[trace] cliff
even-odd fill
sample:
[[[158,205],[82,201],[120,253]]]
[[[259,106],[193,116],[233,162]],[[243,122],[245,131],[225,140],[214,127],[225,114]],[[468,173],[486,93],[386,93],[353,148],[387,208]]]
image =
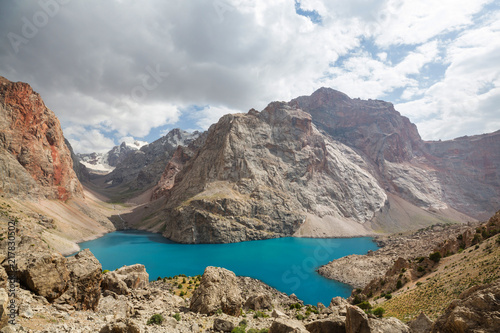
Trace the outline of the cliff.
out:
[[[366,171],[367,165],[353,150],[321,133],[312,122],[310,115],[285,103],[274,102],[260,113],[252,109],[248,114],[227,115],[209,129],[205,143],[175,177],[174,187],[164,192],[167,200],[163,217],[165,225],[164,237],[181,242],[195,243],[216,242],[231,242],[293,235],[308,220],[316,219],[346,235],[366,234],[368,229],[364,226],[384,204],[387,197],[374,178]]]
[[[0,190],[8,195],[17,196],[42,197],[52,199],[67,200],[72,197],[83,197],[83,191],[74,171],[71,153],[65,143],[59,121],[51,110],[47,108],[39,95],[28,84],[20,82],[15,83],[0,77]]]

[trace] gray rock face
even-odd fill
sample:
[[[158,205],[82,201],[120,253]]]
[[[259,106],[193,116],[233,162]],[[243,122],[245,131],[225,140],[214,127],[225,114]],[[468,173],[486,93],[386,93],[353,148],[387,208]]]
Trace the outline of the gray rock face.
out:
[[[243,303],[237,279],[234,273],[225,269],[210,266],[206,268],[201,280],[199,288],[193,294],[190,305],[190,310],[204,314],[214,314],[218,309],[227,314],[233,316],[239,316]]]
[[[371,331],[373,333],[412,333],[409,327],[396,318],[390,317],[392,318],[371,319],[369,320]]]
[[[477,286],[471,288],[460,295],[460,299],[452,302],[441,317],[437,319],[432,327],[432,332],[480,332],[491,333],[500,331],[500,318],[498,314],[500,313],[500,281],[499,281],[479,287]]]
[[[168,198],[164,217],[166,226],[164,236],[178,242],[195,243],[232,242],[291,235],[312,215],[317,219],[348,221],[360,227],[351,234],[364,234],[368,231],[361,226],[372,219],[385,203],[386,195],[366,169],[367,165],[355,152],[346,146],[320,133],[312,123],[311,116],[300,110],[292,108],[284,103],[271,103],[261,114],[253,110],[247,114],[227,115],[209,129],[205,144],[177,175],[174,187],[166,194]]]

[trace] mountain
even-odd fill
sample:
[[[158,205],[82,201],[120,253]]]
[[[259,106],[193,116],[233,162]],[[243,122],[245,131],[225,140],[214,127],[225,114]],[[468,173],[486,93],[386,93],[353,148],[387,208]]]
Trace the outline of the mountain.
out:
[[[289,104],[302,109],[312,115],[313,122],[333,138],[357,150],[373,167],[374,174],[386,190],[424,209],[437,211],[452,208],[478,219],[487,218],[500,206],[500,153],[497,148],[500,143],[500,132],[446,141],[422,141],[416,126],[394,109],[392,104],[385,101],[352,99],[344,94],[329,88],[321,88],[309,96],[304,96],[291,100]]]
[[[198,149],[187,154],[181,149],[168,165],[155,189],[153,198],[163,197],[164,203],[161,209],[147,225],[157,224],[154,230],[162,230],[164,236],[176,241],[190,243],[231,242],[293,235],[323,237],[365,235],[377,232],[398,232],[416,229],[438,223],[461,222],[491,214],[500,204],[500,185],[498,181],[500,162],[498,151],[500,136],[496,133],[441,142],[428,142],[422,140],[415,125],[395,110],[392,104],[383,101],[353,99],[333,89],[321,88],[309,96],[303,96],[288,102],[273,102],[261,112],[251,109],[249,113],[224,116],[208,130],[207,136]]]
[[[28,84],[20,82],[12,82],[0,76],[0,190],[4,193],[13,196],[67,200],[73,197],[83,197],[83,189],[73,169],[73,163],[70,151],[66,145],[59,121],[51,110],[47,108],[39,95]]]
[[[115,167],[126,158],[127,154],[133,151],[139,150],[143,146],[147,145],[147,142],[139,141],[135,140],[133,143],[123,142],[119,146],[114,146],[111,150],[106,153],[95,153],[97,152],[82,154],[76,154],[80,162],[89,169],[95,172],[100,173],[108,173],[114,170]]]
[[[124,142],[119,146],[114,147],[111,151],[102,156],[94,153],[88,156],[87,163],[91,163],[90,158],[95,157],[95,164],[111,172],[101,176],[93,177],[91,181],[85,183],[95,190],[110,197],[114,200],[120,201],[129,199],[157,185],[167,164],[179,146],[187,146],[199,137],[200,133],[196,131],[192,133],[187,132],[180,129],[173,129],[163,137],[149,144],[142,145],[139,149],[134,149]]]

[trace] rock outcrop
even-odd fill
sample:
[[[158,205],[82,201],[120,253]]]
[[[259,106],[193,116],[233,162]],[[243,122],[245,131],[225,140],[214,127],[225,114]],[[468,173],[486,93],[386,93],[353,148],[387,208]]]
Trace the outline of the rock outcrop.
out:
[[[146,271],[144,265],[140,264],[134,264],[136,265],[126,266],[122,267],[114,271],[111,271],[104,274],[103,279],[101,285],[103,291],[108,290],[113,292],[119,295],[128,295],[132,289],[137,289],[146,287],[149,281],[149,275]]]
[[[213,314],[219,310],[231,316],[239,316],[242,308],[243,302],[241,295],[241,291],[238,285],[236,277],[234,273],[225,269],[210,266],[205,269],[199,288],[193,294],[190,305],[190,310],[204,314]]]
[[[500,281],[497,281],[489,285],[475,286],[464,292],[459,299],[452,302],[444,314],[438,318],[432,327],[432,332],[485,332],[491,333],[500,331]]]
[[[352,149],[324,135],[315,128],[309,114],[289,106],[285,103],[271,103],[262,113],[252,110],[247,114],[227,115],[209,129],[205,143],[176,176],[174,186],[165,193],[167,201],[164,217],[165,223],[164,236],[173,240],[186,243],[232,242],[292,235],[305,223],[327,224],[334,233],[336,225],[338,234],[355,235],[366,234],[368,229],[364,227],[384,205],[387,197],[375,178],[366,170],[367,166]]]
[[[67,200],[74,196],[83,197],[83,191],[74,171],[70,152],[65,143],[59,121],[51,110],[47,108],[39,95],[28,84],[20,82],[11,82],[0,76],[0,191],[13,196]]]
[[[102,277],[102,266],[90,251],[88,248],[67,259],[67,266],[70,273],[70,277],[68,289],[66,291],[56,302],[70,305],[79,310],[94,310],[97,308],[101,294],[100,286]]]

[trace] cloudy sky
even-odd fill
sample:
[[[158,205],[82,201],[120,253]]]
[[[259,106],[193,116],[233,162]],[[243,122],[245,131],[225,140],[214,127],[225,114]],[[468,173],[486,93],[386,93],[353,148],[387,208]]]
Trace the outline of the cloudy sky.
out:
[[[43,0],[37,1],[5,0],[0,2],[0,74],[11,80],[29,82],[61,120],[64,132],[78,152],[105,151],[122,141],[134,138],[151,142],[175,127],[191,130],[206,128],[224,114],[232,112],[247,112],[251,107],[261,110],[271,101],[288,100],[301,95],[308,95],[322,86],[334,88],[355,97],[387,100],[395,104],[396,109],[416,123],[423,139],[435,140],[500,130],[500,1],[484,0],[300,0],[159,0],[143,1],[121,0]]]

